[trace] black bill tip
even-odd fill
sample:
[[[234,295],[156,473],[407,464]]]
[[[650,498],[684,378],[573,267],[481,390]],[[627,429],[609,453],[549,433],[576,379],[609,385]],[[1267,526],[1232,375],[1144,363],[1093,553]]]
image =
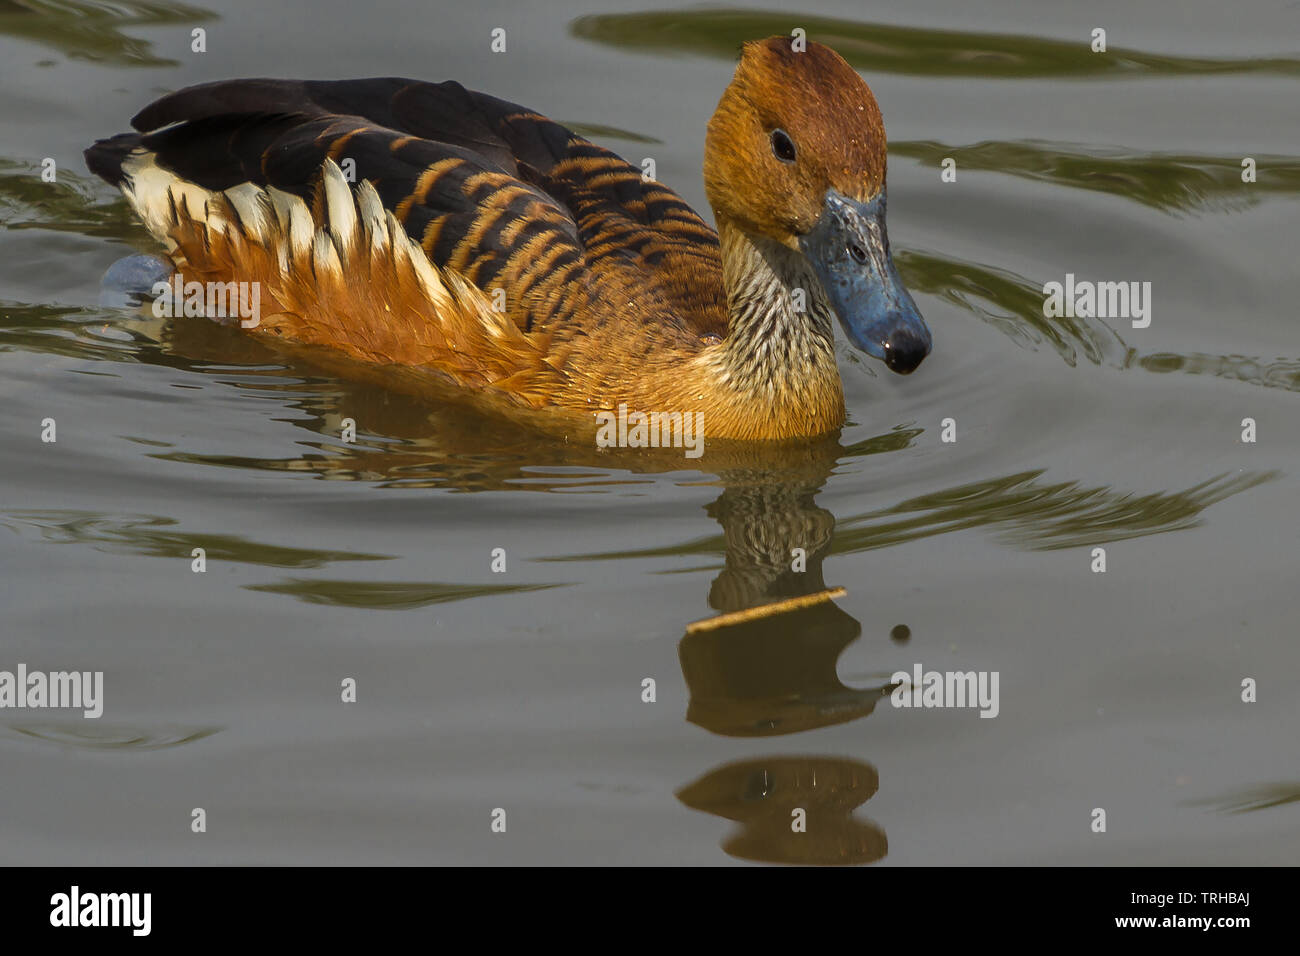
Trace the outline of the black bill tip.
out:
[[[907,327],[901,327],[894,330],[883,344],[884,362],[891,371],[901,374],[909,374],[917,368],[930,351],[930,342]]]

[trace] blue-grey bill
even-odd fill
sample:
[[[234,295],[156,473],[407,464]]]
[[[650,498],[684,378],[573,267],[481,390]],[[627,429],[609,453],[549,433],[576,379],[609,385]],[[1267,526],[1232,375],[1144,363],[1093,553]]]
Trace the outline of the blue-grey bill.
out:
[[[883,361],[889,369],[904,375],[916,369],[932,347],[931,333],[902,282],[891,258],[885,222],[885,190],[868,203],[859,203],[831,189],[826,195],[824,212],[812,230],[800,238],[800,246],[818,278],[850,341],[859,349]]]

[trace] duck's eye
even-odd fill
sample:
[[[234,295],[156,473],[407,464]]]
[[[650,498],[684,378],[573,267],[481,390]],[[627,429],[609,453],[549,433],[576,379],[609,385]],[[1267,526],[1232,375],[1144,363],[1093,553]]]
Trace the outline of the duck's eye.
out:
[[[859,244],[852,243],[848,246],[848,250],[853,259],[862,265],[866,262],[868,257],[866,252]]]
[[[771,142],[774,155],[781,161],[785,163],[794,163],[796,155],[795,146],[787,133],[782,129],[777,128],[771,134]]]

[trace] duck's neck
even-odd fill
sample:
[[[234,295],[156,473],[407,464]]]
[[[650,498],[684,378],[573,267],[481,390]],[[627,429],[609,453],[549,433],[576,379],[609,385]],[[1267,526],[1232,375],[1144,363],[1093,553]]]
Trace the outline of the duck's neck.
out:
[[[721,369],[731,387],[772,414],[787,419],[791,432],[807,434],[830,430],[842,424],[844,410],[842,389],[834,351],[833,314],[819,281],[801,254],[772,240],[754,236],[726,221],[719,222],[723,276],[728,301],[729,329],[719,355]]]

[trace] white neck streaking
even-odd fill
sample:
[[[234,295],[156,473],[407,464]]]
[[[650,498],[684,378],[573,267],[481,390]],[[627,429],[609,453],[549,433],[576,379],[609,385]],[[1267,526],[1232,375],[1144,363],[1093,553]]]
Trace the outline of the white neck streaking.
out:
[[[802,254],[770,239],[752,236],[729,224],[721,224],[723,276],[728,298],[729,330],[721,358],[726,376],[737,390],[781,404],[795,405],[812,401],[816,395],[824,401],[829,389],[838,401],[843,401],[834,351],[833,314],[820,282]]]

